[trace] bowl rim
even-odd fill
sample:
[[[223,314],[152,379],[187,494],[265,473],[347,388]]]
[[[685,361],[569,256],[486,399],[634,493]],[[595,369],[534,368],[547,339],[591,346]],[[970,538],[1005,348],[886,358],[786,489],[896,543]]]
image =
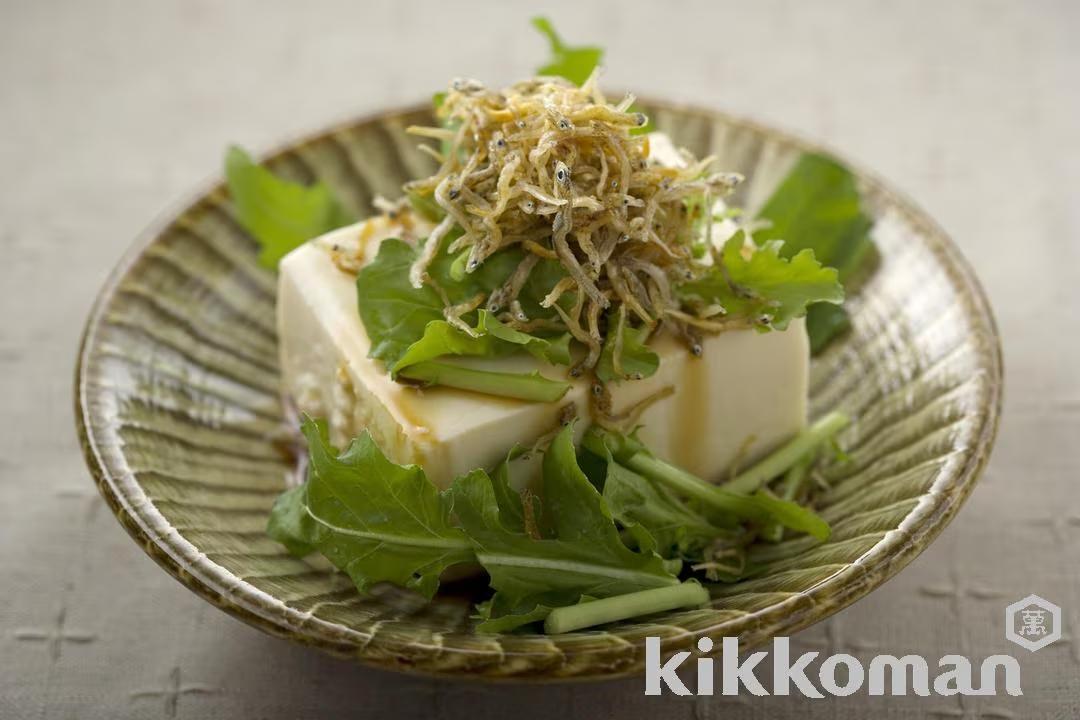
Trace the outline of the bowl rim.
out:
[[[823,152],[846,164],[870,193],[885,195],[909,222],[923,230],[927,247],[966,300],[964,314],[975,328],[981,326],[991,343],[980,352],[988,390],[972,413],[980,419],[966,462],[949,475],[938,479],[896,530],[891,531],[853,562],[804,591],[761,609],[662,640],[664,651],[685,646],[703,636],[718,637],[724,629],[738,629],[742,648],[754,647],[777,635],[790,635],[845,608],[891,578],[930,545],[964,503],[989,459],[998,431],[1003,399],[1003,354],[1000,334],[987,296],[968,261],[941,226],[904,193],[826,145],[804,139],[801,135],[739,115],[691,104],[642,97],[640,102],[653,109],[721,122],[807,152]],[[223,177],[216,174],[161,212],[133,241],[107,276],[92,305],[80,339],[74,376],[75,428],[87,467],[107,505],[142,550],[185,587],[242,621],[257,628],[374,667],[433,676],[512,682],[599,680],[641,675],[641,662],[608,673],[591,666],[585,673],[563,676],[538,667],[536,674],[505,676],[435,669],[394,657],[404,645],[314,617],[294,609],[214,563],[172,527],[133,478],[114,477],[106,463],[102,446],[92,430],[93,409],[89,402],[87,378],[102,321],[124,278],[144,253],[175,220],[226,189]],[[258,155],[260,162],[268,162],[352,127],[430,110],[426,102],[348,116],[315,131],[289,136]],[[503,651],[505,655],[528,659],[534,653]],[[936,487],[942,479],[949,481],[944,488]],[[921,507],[929,497],[933,499],[929,507]]]

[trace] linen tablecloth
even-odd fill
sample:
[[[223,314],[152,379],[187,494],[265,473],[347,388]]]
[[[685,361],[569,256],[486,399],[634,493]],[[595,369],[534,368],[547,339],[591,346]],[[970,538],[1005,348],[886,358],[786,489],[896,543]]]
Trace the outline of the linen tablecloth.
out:
[[[302,718],[351,716],[501,718],[601,717],[1080,718],[1080,304],[1076,299],[1080,237],[1080,2],[947,2],[583,2],[386,2],[6,0],[0,3],[0,551],[0,718]],[[609,85],[753,116],[830,145],[914,196],[952,234],[988,290],[1004,339],[1007,399],[996,450],[974,495],[942,536],[911,566],[859,603],[794,638],[800,647],[856,654],[1016,654],[1022,665],[1024,697],[880,698],[646,698],[643,680],[535,687],[458,683],[371,671],[267,636],[228,617],[184,589],[147,559],[109,514],[85,471],[72,424],[72,373],[79,332],[96,291],[123,250],[151,219],[217,171],[227,142],[255,148],[351,115],[427,98],[455,74],[500,84],[527,74],[547,55],[543,41],[526,24],[531,14],[543,11],[570,41],[601,43],[607,49]],[[1034,654],[1011,645],[1004,638],[1004,608],[1032,592],[1062,606],[1066,638]]]

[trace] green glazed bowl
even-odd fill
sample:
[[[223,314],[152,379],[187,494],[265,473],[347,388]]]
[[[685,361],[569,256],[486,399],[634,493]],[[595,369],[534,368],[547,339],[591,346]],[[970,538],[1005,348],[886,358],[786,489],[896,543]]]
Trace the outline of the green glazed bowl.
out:
[[[905,566],[936,537],[968,495],[991,450],[1000,409],[1003,376],[999,341],[987,300],[957,249],[926,214],[875,178],[858,173],[882,258],[877,271],[849,302],[854,329],[811,363],[811,414],[842,408],[855,419],[841,438],[852,459],[833,468],[820,510],[835,530],[829,543],[815,547],[798,538],[779,545],[766,575],[734,585],[713,587],[711,608],[680,611],[591,631],[554,636],[535,634],[486,635],[475,632],[468,597],[445,594],[428,605],[410,593],[386,586],[361,596],[344,576],[312,561],[295,559],[263,533],[269,510],[293,468],[280,392],[275,324],[275,277],[256,264],[256,245],[237,224],[229,197],[220,183],[139,238],[109,278],[88,320],[77,364],[75,414],[90,473],[119,521],[151,557],[187,587],[243,621],[270,632],[375,666],[454,676],[539,679],[612,677],[642,671],[645,636],[661,636],[666,652],[688,648],[699,636],[738,636],[748,646],[793,633],[856,601]],[[403,181],[431,172],[431,162],[403,132],[408,125],[431,121],[428,109],[413,108],[346,123],[286,147],[266,158],[273,170],[294,180],[326,182],[357,216],[369,215],[376,194],[395,198]],[[771,189],[808,145],[788,135],[722,114],[662,103],[644,103],[656,125],[698,155],[717,154],[720,166],[750,177],[738,201],[751,204]]]

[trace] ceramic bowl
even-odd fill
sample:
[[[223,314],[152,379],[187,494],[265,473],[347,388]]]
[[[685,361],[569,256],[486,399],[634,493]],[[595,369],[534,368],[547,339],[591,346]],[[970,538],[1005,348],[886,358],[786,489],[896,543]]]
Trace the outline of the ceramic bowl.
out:
[[[475,632],[468,597],[445,593],[429,603],[389,586],[361,596],[344,576],[290,555],[263,533],[269,510],[292,468],[279,381],[275,319],[275,277],[256,263],[256,245],[237,223],[227,192],[220,183],[164,219],[138,239],[110,277],[91,312],[77,362],[76,399],[78,428],[89,469],[113,512],[142,548],[181,583],[227,612],[265,631],[373,665],[455,676],[538,679],[611,677],[641,671],[645,636],[661,636],[667,650],[688,648],[698,636],[739,636],[748,647],[804,628],[869,593],[922,552],[952,518],[972,488],[991,450],[1000,409],[1002,380],[1000,344],[987,301],[968,265],[943,231],[921,210],[875,177],[857,172],[881,256],[877,271],[849,301],[853,330],[811,362],[811,414],[842,408],[855,419],[841,438],[852,459],[834,469],[819,509],[835,530],[829,543],[815,547],[799,538],[777,545],[767,573],[753,580],[713,588],[711,606],[560,636],[533,634],[486,635]],[[429,173],[431,162],[405,133],[407,125],[430,122],[428,109],[412,108],[345,123],[285,147],[265,158],[272,170],[298,181],[324,180],[358,217],[371,213],[374,196],[396,197],[403,181]],[[744,202],[771,188],[808,144],[781,132],[720,113],[660,103],[644,103],[656,126],[699,155],[717,154],[720,167],[745,173]]]

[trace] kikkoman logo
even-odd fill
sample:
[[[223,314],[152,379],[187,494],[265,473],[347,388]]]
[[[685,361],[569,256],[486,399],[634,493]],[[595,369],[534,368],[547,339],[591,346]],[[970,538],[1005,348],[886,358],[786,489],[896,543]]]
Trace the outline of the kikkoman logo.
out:
[[[960,655],[946,655],[937,660],[935,676],[931,682],[929,662],[919,655],[877,655],[866,668],[859,659],[849,654],[836,654],[824,658],[817,672],[817,685],[806,672],[820,653],[808,651],[792,661],[788,637],[774,638],[772,649],[773,668],[771,692],[764,687],[755,672],[757,667],[770,653],[763,651],[754,652],[740,662],[737,638],[723,637],[720,664],[720,692],[728,697],[744,690],[756,696],[792,694],[792,689],[809,698],[852,695],[866,685],[870,695],[936,695],[994,695],[998,693],[998,669],[1004,670],[1004,691],[1013,696],[1022,695],[1019,663],[1015,658],[1005,655],[992,655],[983,660],[978,671],[978,688],[970,659]],[[681,651],[662,663],[659,637],[647,637],[646,642],[646,695],[662,695],[664,687],[676,695],[693,694],[676,672],[691,657],[691,651]],[[696,695],[714,695],[716,673],[714,658],[704,656],[696,658]],[[698,641],[697,650],[704,655],[714,651],[713,641],[706,637]]]
[[[772,652],[772,692],[764,687],[756,674],[757,666],[770,654],[765,651],[754,652],[740,662],[737,638],[723,637],[720,664],[720,690],[723,695],[736,695],[745,690],[754,695],[791,695],[793,686],[798,693],[810,698],[851,695],[866,686],[870,695],[967,695],[998,695],[998,669],[1003,670],[1004,691],[1013,696],[1022,695],[1019,663],[1009,655],[991,655],[982,661],[978,670],[978,687],[972,662],[962,655],[946,655],[938,659],[932,681],[930,663],[920,655],[879,655],[871,659],[867,668],[857,657],[842,653],[825,657],[818,668],[816,685],[808,672],[820,653],[808,651],[792,661],[788,637],[774,638]],[[1029,596],[1006,607],[1006,639],[1034,652],[1063,637],[1061,607],[1036,595]],[[664,663],[661,657],[661,643],[658,637],[647,637],[646,642],[646,695],[662,695],[664,687],[678,695],[691,695],[677,671],[691,656],[691,651],[678,652]],[[714,651],[713,641],[706,637],[698,640],[697,649],[702,656],[696,659],[696,695],[713,695],[716,676],[715,659],[707,656]]]

